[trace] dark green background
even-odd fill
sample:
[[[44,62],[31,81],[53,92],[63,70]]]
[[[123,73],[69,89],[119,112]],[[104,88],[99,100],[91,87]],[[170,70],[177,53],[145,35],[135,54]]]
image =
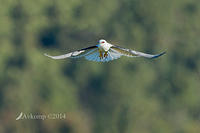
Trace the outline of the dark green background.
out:
[[[0,0],[0,133],[43,133],[47,132],[60,133],[200,133],[200,0]],[[63,54],[78,49],[97,44],[99,39],[105,39],[110,43],[140,51],[155,54],[167,50],[167,54],[159,58],[152,60],[141,58],[129,58],[123,57],[117,60],[106,63],[89,62],[84,59],[79,59],[53,60],[43,55],[46,52],[52,55],[56,55]],[[15,120],[20,112],[37,114],[66,113],[66,119],[62,120]]]

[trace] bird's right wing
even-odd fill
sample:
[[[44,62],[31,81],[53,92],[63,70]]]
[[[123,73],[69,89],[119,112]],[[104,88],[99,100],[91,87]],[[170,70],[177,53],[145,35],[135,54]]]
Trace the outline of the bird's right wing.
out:
[[[167,52],[161,52],[163,53],[152,55],[154,54],[148,54],[141,52],[136,51],[129,49],[124,48],[117,46],[113,45],[111,48],[111,50],[122,55],[130,57],[139,57],[152,58],[156,58],[166,53]]]
[[[92,53],[98,49],[98,47],[96,46],[91,46],[91,47],[80,49],[82,50],[79,50],[65,54],[64,55],[52,56],[45,53],[44,55],[53,59],[57,59],[72,58],[77,58],[89,55],[91,53]]]

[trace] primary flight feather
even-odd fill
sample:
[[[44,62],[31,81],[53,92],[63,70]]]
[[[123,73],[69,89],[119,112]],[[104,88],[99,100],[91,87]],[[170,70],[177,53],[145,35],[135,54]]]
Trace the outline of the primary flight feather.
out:
[[[59,59],[70,58],[74,58],[85,57],[87,60],[101,62],[107,62],[116,59],[120,58],[121,56],[134,57],[139,57],[152,58],[156,58],[166,53],[164,52],[163,52],[159,54],[154,55],[150,54],[148,54],[136,51],[129,49],[123,48],[109,43],[105,40],[101,39],[100,41],[99,39],[99,44],[97,45],[86,48],[81,49],[73,52],[62,55],[57,56],[53,56],[46,54],[44,55],[54,59]]]

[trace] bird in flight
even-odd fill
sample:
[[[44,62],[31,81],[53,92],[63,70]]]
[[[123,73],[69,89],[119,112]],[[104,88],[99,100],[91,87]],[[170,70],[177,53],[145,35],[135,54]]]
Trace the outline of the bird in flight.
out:
[[[62,55],[56,56],[52,56],[45,53],[44,55],[49,57],[53,59],[57,59],[72,58],[76,58],[85,57],[87,60],[99,62],[107,62],[116,59],[120,58],[121,56],[134,57],[139,57],[152,58],[156,58],[166,53],[164,52],[163,52],[159,54],[154,55],[150,54],[148,54],[136,51],[129,49],[124,48],[108,43],[106,40],[100,39],[98,45],[93,46],[85,48],[72,52]]]

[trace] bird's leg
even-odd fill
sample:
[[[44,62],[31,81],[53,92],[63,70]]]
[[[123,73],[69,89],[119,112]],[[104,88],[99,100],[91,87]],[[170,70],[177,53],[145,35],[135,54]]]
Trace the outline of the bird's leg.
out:
[[[99,50],[99,56],[101,60],[103,57],[103,55],[101,50]]]
[[[108,52],[106,51],[104,54],[105,59],[108,55]]]

